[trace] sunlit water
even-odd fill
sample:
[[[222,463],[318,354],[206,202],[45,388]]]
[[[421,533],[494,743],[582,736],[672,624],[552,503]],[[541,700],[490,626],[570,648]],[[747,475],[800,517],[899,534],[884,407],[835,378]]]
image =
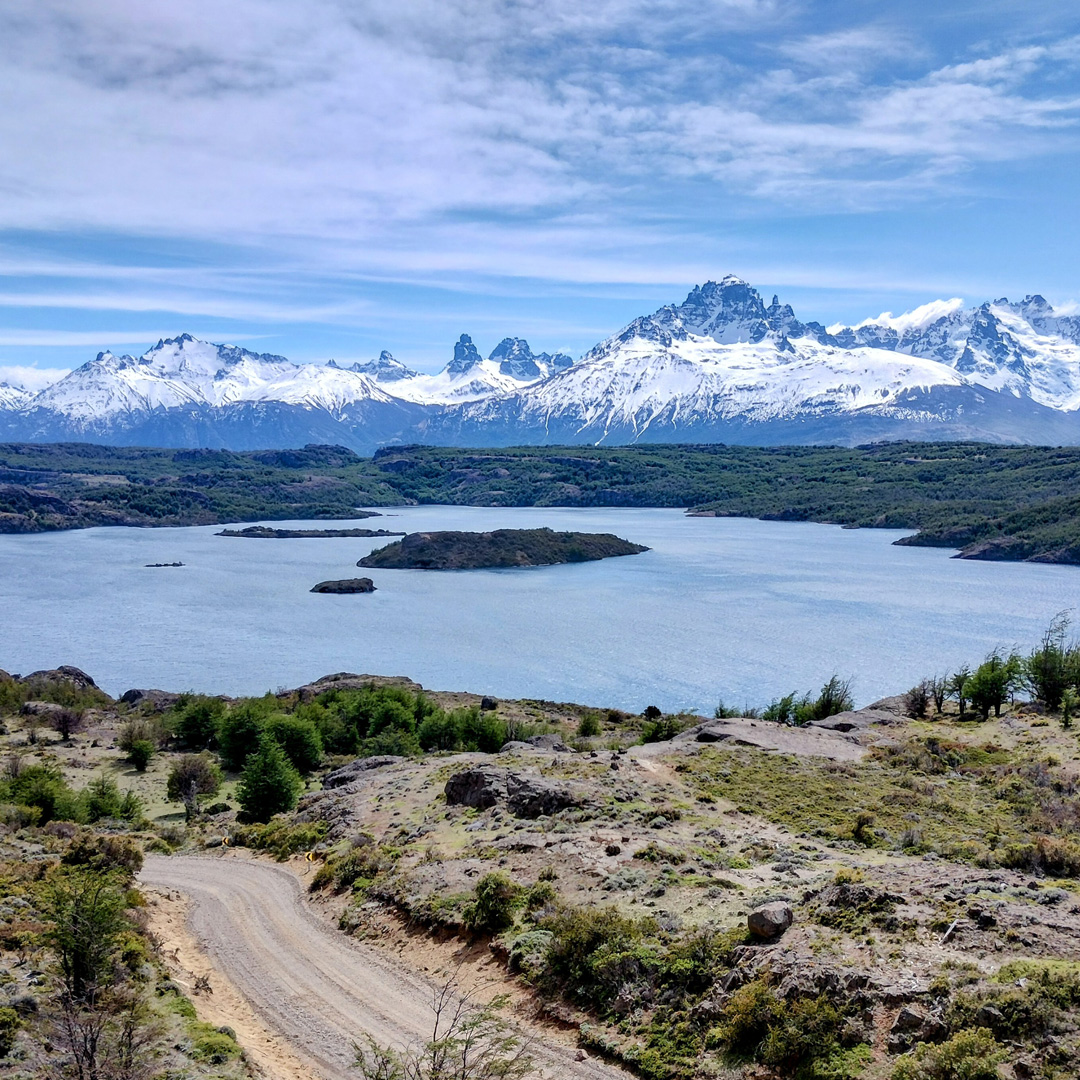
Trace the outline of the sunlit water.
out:
[[[18,672],[70,663],[89,671],[110,694],[135,686],[245,694],[296,685],[336,671],[406,675],[432,688],[586,703],[640,711],[646,704],[711,712],[717,701],[759,704],[790,690],[816,689],[832,673],[851,678],[860,704],[903,690],[922,677],[980,657],[996,646],[1029,648],[1055,613],[1080,603],[1080,568],[960,561],[943,550],[891,546],[901,533],[810,524],[685,517],[679,510],[497,508],[407,507],[362,522],[266,522],[291,527],[382,527],[409,530],[535,527],[611,532],[651,547],[646,554],[583,564],[516,570],[440,572],[355,569],[355,561],[385,539],[232,539],[215,536],[220,527],[168,529],[105,528],[32,536],[0,536],[0,667]],[[370,575],[378,589],[371,595],[310,594],[316,581]],[[175,561],[184,567],[149,569],[143,564]]]

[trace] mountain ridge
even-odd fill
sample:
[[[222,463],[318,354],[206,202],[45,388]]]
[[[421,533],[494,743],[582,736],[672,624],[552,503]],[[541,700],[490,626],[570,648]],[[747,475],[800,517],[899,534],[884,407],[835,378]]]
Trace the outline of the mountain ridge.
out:
[[[0,438],[42,441],[81,437],[133,446],[135,440],[254,449],[317,441],[338,442],[362,453],[403,442],[461,445],[666,442],[840,443],[903,438],[1080,443],[1080,316],[1057,311],[1038,293],[1012,303],[1005,297],[966,308],[959,299],[933,301],[897,317],[888,312],[848,327],[803,320],[775,295],[769,303],[745,280],[731,275],[693,287],[684,300],[638,317],[575,360],[563,353],[535,353],[523,338],[506,337],[484,358],[469,335],[462,333],[441,373],[416,373],[386,351],[368,363],[295,364],[284,357],[201,341],[189,334],[163,339],[139,358],[105,351],[39,393],[0,386]]]

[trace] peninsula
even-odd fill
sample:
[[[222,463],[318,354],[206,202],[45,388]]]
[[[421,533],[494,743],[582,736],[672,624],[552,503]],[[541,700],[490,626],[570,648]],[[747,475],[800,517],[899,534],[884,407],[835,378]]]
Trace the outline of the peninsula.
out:
[[[250,526],[243,529],[224,529],[214,535],[229,537],[260,538],[366,538],[390,536],[405,536],[405,531],[376,530],[361,528],[333,529],[286,529],[261,526]]]
[[[450,570],[525,567],[591,561],[612,557],[642,553],[649,548],[622,539],[612,534],[595,534],[576,532],[556,532],[548,528],[522,530],[504,529],[481,533],[449,531],[411,533],[359,560],[357,566],[394,569],[419,569]]]

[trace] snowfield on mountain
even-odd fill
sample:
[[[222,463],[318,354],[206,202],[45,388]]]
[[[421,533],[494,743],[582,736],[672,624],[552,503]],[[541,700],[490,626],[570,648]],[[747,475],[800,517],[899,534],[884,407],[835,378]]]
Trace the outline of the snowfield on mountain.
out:
[[[504,338],[485,359],[467,334],[461,335],[446,366],[436,375],[413,371],[386,351],[369,363],[295,364],[282,357],[201,341],[187,334],[162,341],[139,358],[105,352],[39,393],[0,385],[0,437],[33,441],[76,439],[131,445],[218,446],[236,449],[276,448],[306,442],[336,442],[362,453],[398,443],[495,446],[521,444],[661,441],[847,445],[879,439],[983,439],[1006,442],[1069,444],[1080,442],[1080,316],[1058,312],[1038,294],[1013,304],[1004,298],[967,308],[957,299],[934,301],[899,316],[885,314],[850,327],[801,321],[775,296],[769,306],[747,282],[732,276],[694,288],[683,302],[637,319],[574,362],[567,354],[534,353],[522,338]]]

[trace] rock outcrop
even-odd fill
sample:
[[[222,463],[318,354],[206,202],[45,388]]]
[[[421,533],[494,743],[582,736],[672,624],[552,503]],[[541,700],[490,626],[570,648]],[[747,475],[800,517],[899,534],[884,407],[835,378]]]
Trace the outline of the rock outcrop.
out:
[[[448,780],[444,789],[448,805],[461,805],[482,809],[504,803],[513,815],[520,818],[532,819],[583,804],[582,794],[568,785],[550,780],[537,774],[514,771],[495,766],[479,765],[464,770],[454,775]]]
[[[324,581],[315,585],[310,591],[314,593],[342,594],[363,593],[373,593],[375,589],[372,579],[366,577],[358,578]]]

